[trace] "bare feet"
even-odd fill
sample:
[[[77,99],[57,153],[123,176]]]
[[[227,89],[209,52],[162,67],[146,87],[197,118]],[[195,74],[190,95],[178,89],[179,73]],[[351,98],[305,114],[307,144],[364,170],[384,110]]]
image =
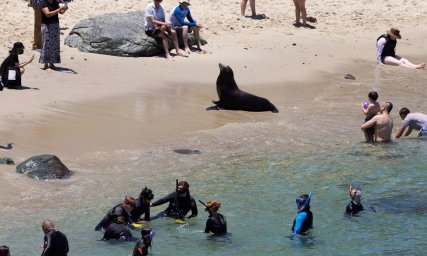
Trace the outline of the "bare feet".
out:
[[[55,70],[56,68],[56,66],[52,63],[50,64],[49,64],[48,68],[51,68],[49,69]]]
[[[43,68],[41,69],[43,70],[47,70],[48,69],[48,65],[49,64],[45,63]]]
[[[208,53],[204,50],[200,48],[197,48],[196,51],[197,53],[201,54],[205,54]]]
[[[190,54],[191,52],[189,48],[185,48],[185,51],[184,49],[185,53]]]
[[[170,55],[166,55],[166,59],[170,61],[173,61],[173,57]]]
[[[187,55],[184,51],[180,50],[178,52],[177,50],[177,55],[183,57],[188,57],[188,53]]]
[[[415,68],[420,69],[425,69],[425,63],[422,63],[420,64]]]

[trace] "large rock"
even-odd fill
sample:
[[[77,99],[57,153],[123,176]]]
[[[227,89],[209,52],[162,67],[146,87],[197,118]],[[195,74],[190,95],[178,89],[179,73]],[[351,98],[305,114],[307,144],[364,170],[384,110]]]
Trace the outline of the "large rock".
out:
[[[161,42],[158,42],[145,34],[144,19],[144,11],[137,11],[126,13],[111,13],[98,16],[83,20],[76,24],[70,33],[65,39],[65,44],[71,47],[78,48],[80,51],[94,53],[118,56],[134,57],[159,55],[163,53],[163,48]],[[195,44],[194,37],[190,34],[189,39],[190,46]],[[202,45],[207,42],[202,40]]]
[[[23,174],[25,174],[30,177],[36,179],[45,180],[56,179],[60,179],[67,176],[71,174],[70,170],[61,162],[59,158],[53,155],[45,154],[44,155],[34,156],[28,159],[17,166],[16,172]]]

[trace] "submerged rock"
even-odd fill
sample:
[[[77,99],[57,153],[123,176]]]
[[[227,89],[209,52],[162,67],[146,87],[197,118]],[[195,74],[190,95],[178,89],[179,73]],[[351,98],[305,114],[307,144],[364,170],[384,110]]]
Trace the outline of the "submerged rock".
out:
[[[77,23],[65,39],[65,44],[74,48],[78,48],[80,51],[94,53],[109,55],[130,57],[153,56],[163,54],[162,42],[149,37],[145,34],[144,17],[144,11],[136,11],[125,13],[110,13],[85,19]],[[195,41],[193,35],[189,34],[189,45],[194,45]],[[202,45],[207,41],[201,40]],[[170,41],[170,47],[174,46]]]
[[[173,151],[180,154],[201,154],[201,151],[200,151],[196,149],[197,150],[189,149],[174,149]]]
[[[28,159],[17,166],[16,171],[18,173],[25,174],[31,178],[43,180],[60,179],[67,176],[71,174],[70,170],[61,162],[59,158],[54,155],[44,154],[45,155],[34,156]]]
[[[15,164],[13,160],[14,159],[12,159],[8,157],[1,157],[0,160],[0,164],[14,165]]]

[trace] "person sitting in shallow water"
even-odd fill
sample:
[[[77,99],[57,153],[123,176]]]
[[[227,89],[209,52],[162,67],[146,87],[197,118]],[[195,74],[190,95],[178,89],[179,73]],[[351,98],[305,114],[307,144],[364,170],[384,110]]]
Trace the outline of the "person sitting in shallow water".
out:
[[[189,185],[186,181],[182,181],[177,184],[175,191],[151,204],[151,206],[156,206],[164,204],[169,203],[167,209],[161,212],[151,219],[155,219],[163,217],[170,217],[176,219],[184,219],[187,213],[191,210],[191,214],[188,218],[196,217],[198,213],[197,206],[194,198],[190,194]]]
[[[226,234],[227,232],[227,225],[225,217],[222,214],[218,213],[218,210],[221,206],[222,205],[215,200],[211,200],[207,203],[205,211],[209,211],[209,217],[206,223],[205,231],[203,232],[207,233],[211,232],[215,234],[216,235]]]
[[[105,230],[112,223],[117,223],[121,224],[124,223],[124,225],[129,225],[131,222],[131,212],[135,204],[135,199],[132,197],[126,197],[123,202],[117,205],[110,209],[101,221],[99,222],[95,228],[95,231],[100,231],[103,229]]]
[[[131,214],[131,220],[134,222],[140,222],[142,214],[144,214],[144,221],[149,221],[150,219],[150,202],[154,197],[152,190],[146,187],[141,191],[141,192],[139,197],[136,199],[135,203],[135,207],[132,209]]]
[[[353,215],[358,213],[359,212],[364,210],[363,206],[361,203],[361,198],[362,192],[360,188],[356,188],[350,185],[349,189],[348,190],[351,198],[351,202],[346,206],[346,213],[349,214]]]
[[[310,195],[304,194],[300,195],[300,197],[296,199],[297,209],[298,209],[298,213],[295,219],[294,220],[292,227],[292,234],[290,237],[291,241],[295,236],[300,235],[305,235],[305,234],[308,230],[313,228],[313,214],[310,210],[310,206],[311,192]]]

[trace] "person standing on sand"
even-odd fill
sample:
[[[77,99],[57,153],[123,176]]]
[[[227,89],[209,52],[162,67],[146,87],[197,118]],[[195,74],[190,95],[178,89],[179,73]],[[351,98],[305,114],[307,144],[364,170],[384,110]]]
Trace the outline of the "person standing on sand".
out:
[[[403,121],[401,127],[395,136],[397,140],[398,139],[402,136],[405,131],[406,130],[406,134],[405,132],[404,136],[409,136],[414,129],[420,131],[418,137],[422,137],[423,135],[427,135],[427,115],[420,113],[410,113],[409,109],[405,107],[404,107],[399,110],[399,115]]]
[[[33,50],[40,49],[42,45],[41,27],[41,23],[42,15],[41,10],[39,6],[40,2],[40,0],[30,0],[29,5],[29,6],[33,8],[34,12],[34,31],[32,47]]]
[[[44,220],[42,224],[42,229],[45,235],[44,237],[43,250],[42,255],[40,256],[66,256],[69,251],[69,247],[67,237],[61,232],[54,229],[54,225],[52,221],[48,220]]]
[[[368,100],[362,104],[362,110],[365,115],[365,119],[364,121],[365,123],[370,120],[375,116],[377,115],[377,113],[381,111],[380,105],[377,101],[378,97],[378,93],[374,91],[372,91],[368,93]],[[371,127],[364,130],[364,132],[365,138],[367,142],[374,142],[375,127]]]
[[[68,5],[59,6],[56,0],[42,0],[40,6],[42,13],[42,25],[41,29],[42,33],[42,49],[39,61],[39,63],[44,63],[44,67],[41,69],[45,70],[49,68],[54,70],[56,67],[53,63],[61,63],[60,54],[60,32],[59,19],[58,14],[64,14],[68,9]]]
[[[240,3],[241,9],[241,15],[243,18],[246,17],[245,14],[245,12],[248,0],[241,0],[241,5]],[[252,17],[255,17],[256,15],[256,13],[255,0],[251,0],[249,1],[250,3],[250,7],[252,15]]]
[[[425,62],[417,65],[412,63],[408,60],[397,55],[396,56],[395,50],[397,43],[397,39],[401,39],[400,30],[396,28],[391,28],[387,33],[380,36],[377,40],[376,46],[377,48],[377,58],[378,64],[383,65],[390,65],[406,67],[411,68],[421,69],[425,69]]]
[[[381,114],[375,116],[370,120],[362,125],[361,129],[364,130],[368,128],[373,126],[375,127],[375,131],[374,142],[390,142],[391,140],[391,135],[393,127],[393,121],[390,115],[390,113],[394,105],[390,102],[385,102],[381,107]]]
[[[294,25],[294,26],[298,27],[303,26],[301,27],[306,27],[309,25],[305,22],[307,22],[307,14],[305,6],[305,0],[293,0],[295,7],[295,13],[296,19]],[[300,21],[300,17],[302,16],[303,23],[301,25]]]

